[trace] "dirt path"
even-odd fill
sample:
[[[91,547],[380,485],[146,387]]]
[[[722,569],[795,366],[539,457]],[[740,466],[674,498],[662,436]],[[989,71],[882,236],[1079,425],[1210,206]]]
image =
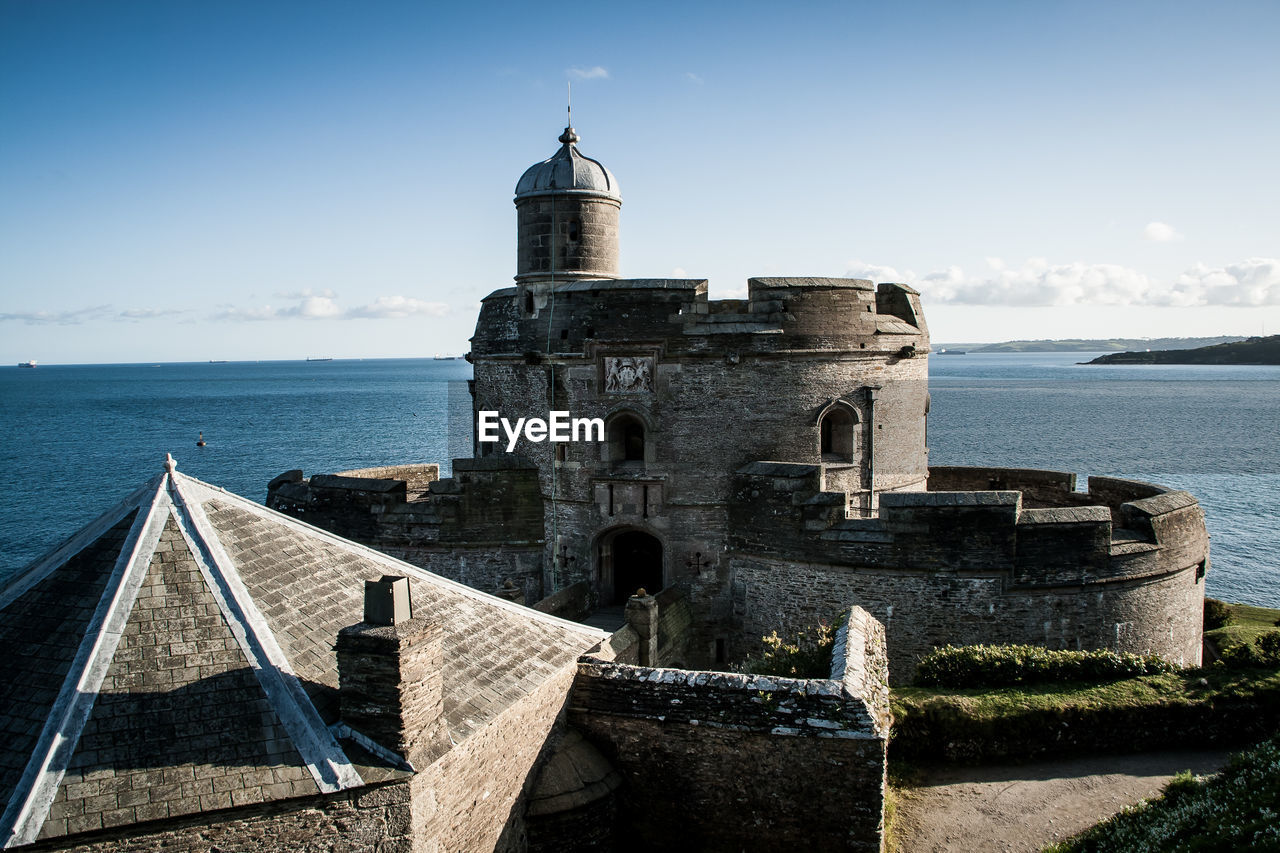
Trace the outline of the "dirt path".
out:
[[[899,790],[899,809],[893,825],[899,853],[931,853],[935,851],[1038,851],[1045,845],[1066,838],[1119,811],[1124,806],[1155,794],[1179,771],[1189,769],[1198,774],[1214,773],[1224,762],[1229,751],[1213,750],[1076,758],[1013,766],[943,767],[926,770],[918,787]]]

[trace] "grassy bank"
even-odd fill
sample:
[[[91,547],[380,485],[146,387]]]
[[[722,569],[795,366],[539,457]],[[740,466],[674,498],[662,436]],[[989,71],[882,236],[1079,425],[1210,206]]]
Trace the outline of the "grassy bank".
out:
[[[986,689],[894,688],[891,698],[895,722],[889,753],[897,760],[983,762],[1099,752],[1183,748],[1190,744],[1236,746],[1257,742],[1280,729],[1280,668],[1213,666],[1102,683],[1055,683]],[[1278,610],[1232,605],[1232,622],[1214,632],[1222,648],[1248,642],[1269,631],[1277,631]]]
[[[1280,850],[1280,737],[1275,737],[1249,750],[1234,755],[1224,769],[1214,777],[1200,778],[1182,773],[1168,785],[1163,796],[1131,807],[1065,842],[1047,848],[1045,853],[1164,853],[1170,851]]]

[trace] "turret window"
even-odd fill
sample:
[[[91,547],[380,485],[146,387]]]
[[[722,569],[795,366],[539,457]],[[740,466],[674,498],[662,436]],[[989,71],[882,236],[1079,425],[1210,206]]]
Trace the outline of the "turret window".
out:
[[[580,240],[581,236],[581,224],[579,219],[571,219],[568,225],[568,239],[571,241],[576,242]]]

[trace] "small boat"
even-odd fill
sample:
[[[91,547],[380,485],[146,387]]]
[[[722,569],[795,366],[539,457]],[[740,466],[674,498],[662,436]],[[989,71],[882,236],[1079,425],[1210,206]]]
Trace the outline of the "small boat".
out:
[[[28,360],[30,361],[21,362],[16,365],[20,368],[33,368],[37,367],[37,362],[34,360]]]
[[[213,359],[209,360],[209,364],[222,364],[229,362],[226,360],[218,360]]]
[[[328,362],[333,360],[332,357],[309,357],[305,358],[306,362]]]
[[[966,351],[962,350],[958,350],[942,348],[938,353],[940,355],[965,355]]]
[[[195,446],[202,447],[206,446],[206,441],[204,440],[202,430],[199,434],[198,439]]]

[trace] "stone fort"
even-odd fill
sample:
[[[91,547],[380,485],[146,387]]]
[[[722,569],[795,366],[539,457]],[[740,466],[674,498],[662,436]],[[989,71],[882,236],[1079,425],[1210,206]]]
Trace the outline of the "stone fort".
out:
[[[528,169],[516,184],[517,268],[514,285],[484,298],[470,351],[473,410],[544,419],[555,410],[604,420],[604,442],[564,442],[476,443],[475,458],[454,460],[452,478],[440,479],[435,465],[414,465],[311,476],[291,471],[271,482],[267,504],[462,582],[571,617],[624,604],[638,589],[661,594],[683,613],[682,666],[721,668],[755,651],[764,633],[802,628],[858,604],[886,626],[892,680],[907,683],[919,656],[942,644],[1015,643],[1157,654],[1187,665],[1200,663],[1203,587],[1209,552],[1201,509],[1189,494],[1139,482],[1090,476],[1087,491],[1077,491],[1074,474],[1025,469],[936,467],[929,464],[928,328],[918,292],[904,284],[833,278],[752,278],[745,299],[709,300],[705,279],[621,279],[619,264],[620,187],[608,168],[578,151],[579,136],[569,127],[556,154]]]
[[[1072,474],[1020,469],[929,466],[928,332],[919,295],[907,285],[832,278],[752,278],[746,299],[709,301],[706,281],[619,278],[619,186],[606,168],[581,154],[569,127],[558,151],[519,179],[517,284],[486,296],[472,341],[471,411],[546,418],[554,410],[602,420],[603,441],[480,443],[442,479],[434,463],[274,478],[266,506],[181,474],[173,458],[107,512],[0,586],[0,847],[90,853],[345,851],[349,853],[882,850],[891,680],[909,684],[918,657],[941,644],[1010,642],[1159,654],[1187,665],[1199,663],[1208,542],[1199,505],[1187,492],[1096,476],[1079,492]],[[815,679],[734,673],[767,633],[804,628],[837,619],[830,670]]]

